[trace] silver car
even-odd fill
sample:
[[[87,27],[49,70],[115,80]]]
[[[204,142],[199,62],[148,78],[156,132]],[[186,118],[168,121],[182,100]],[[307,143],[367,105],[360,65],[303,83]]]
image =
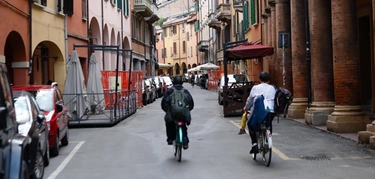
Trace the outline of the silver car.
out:
[[[229,74],[227,75],[228,79],[228,87],[232,86],[234,84],[240,85],[240,86],[249,82],[251,82],[250,81],[247,75],[243,74]],[[222,74],[221,78],[218,84],[218,102],[221,106],[223,103],[223,87],[225,84],[224,78],[224,74]]]
[[[31,178],[39,179],[43,178],[44,172],[44,167],[49,164],[49,156],[48,133],[48,129],[46,119],[43,113],[40,109],[31,93],[24,91],[13,91],[14,103],[15,110],[16,114],[16,120],[19,125],[18,130],[19,133],[25,136],[29,136],[31,139],[25,155],[28,159],[29,171]]]

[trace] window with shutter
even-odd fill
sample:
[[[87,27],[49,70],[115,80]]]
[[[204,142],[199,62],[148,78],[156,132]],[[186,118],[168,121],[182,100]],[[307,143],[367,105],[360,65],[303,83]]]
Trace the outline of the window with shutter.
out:
[[[117,8],[120,10],[122,10],[122,1],[124,0],[117,0]]]
[[[182,42],[183,48],[183,53],[186,53],[186,42],[184,41]]]
[[[87,20],[87,0],[82,0],[82,19]]]
[[[176,42],[174,42],[173,45],[173,53],[176,54],[177,54],[177,49]]]
[[[40,4],[44,6],[47,6],[47,0],[40,0]]]
[[[74,11],[73,13],[73,0],[64,0],[63,8],[64,14],[71,15],[73,15]]]
[[[248,1],[245,1],[243,8],[243,26],[244,30],[247,30],[249,26],[249,10],[248,12],[249,8],[249,4]]]
[[[257,18],[258,20],[257,15],[257,4],[256,0],[251,0],[250,9],[251,7],[251,24],[253,25],[257,24]]]
[[[57,0],[57,12],[61,12],[62,10],[62,4],[61,0]]]
[[[124,3],[124,15],[129,16],[129,0],[125,0]]]
[[[186,36],[187,41],[189,41],[190,36],[189,38],[189,31],[188,33],[187,31]]]

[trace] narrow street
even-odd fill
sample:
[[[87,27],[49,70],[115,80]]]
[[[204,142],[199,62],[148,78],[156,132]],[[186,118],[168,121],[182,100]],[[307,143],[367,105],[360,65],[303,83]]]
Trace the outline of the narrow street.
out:
[[[240,116],[223,118],[222,113],[222,107],[217,102],[217,92],[204,90],[197,86],[193,88],[188,84],[183,84],[191,93],[195,101],[195,107],[192,113],[193,118],[188,130],[190,141],[189,150],[183,150],[181,164],[174,158],[172,146],[167,146],[164,122],[164,113],[160,108],[161,97],[151,104],[137,110],[135,114],[112,127],[94,128],[82,128],[70,129],[70,144],[66,147],[62,147],[58,157],[51,158],[50,165],[46,168],[44,178],[56,179],[78,179],[109,178],[113,179],[134,178],[140,179],[153,178],[219,179],[267,178],[312,178],[352,178],[373,179],[375,175],[375,151],[369,150],[363,145],[358,145],[354,141],[313,128],[309,127],[304,124],[288,119],[280,119],[280,123],[273,122],[274,128],[273,141],[274,145],[270,167],[265,167],[260,160],[254,161],[249,153],[250,147],[250,139],[248,135],[238,135]]]

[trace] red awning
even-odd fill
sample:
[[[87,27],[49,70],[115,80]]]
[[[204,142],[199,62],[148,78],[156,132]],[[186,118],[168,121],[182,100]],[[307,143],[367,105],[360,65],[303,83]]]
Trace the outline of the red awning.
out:
[[[225,56],[226,58],[227,56],[228,60],[233,59],[247,59],[258,58],[266,56],[273,55],[274,53],[274,48],[270,46],[258,45],[247,42],[244,43],[238,46],[228,49]]]

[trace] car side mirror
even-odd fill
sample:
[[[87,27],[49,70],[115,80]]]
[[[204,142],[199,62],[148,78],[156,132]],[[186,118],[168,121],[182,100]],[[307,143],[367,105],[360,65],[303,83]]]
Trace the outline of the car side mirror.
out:
[[[56,105],[56,109],[58,113],[62,112],[63,110],[63,105],[61,103],[57,103]]]
[[[41,123],[45,120],[45,116],[42,114],[38,114],[37,118],[37,122],[40,123]]]

